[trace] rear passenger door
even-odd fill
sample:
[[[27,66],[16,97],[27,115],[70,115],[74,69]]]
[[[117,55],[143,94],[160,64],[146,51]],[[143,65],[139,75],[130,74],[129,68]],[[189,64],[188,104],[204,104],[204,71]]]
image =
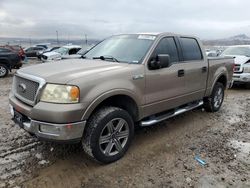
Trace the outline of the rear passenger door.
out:
[[[185,79],[185,89],[184,94],[192,100],[195,100],[202,99],[204,95],[206,87],[208,64],[205,60],[202,53],[200,46],[198,42],[195,38],[185,37],[179,37],[179,43],[181,48],[181,52],[182,56],[180,62],[179,62],[181,66],[184,73],[183,76]]]

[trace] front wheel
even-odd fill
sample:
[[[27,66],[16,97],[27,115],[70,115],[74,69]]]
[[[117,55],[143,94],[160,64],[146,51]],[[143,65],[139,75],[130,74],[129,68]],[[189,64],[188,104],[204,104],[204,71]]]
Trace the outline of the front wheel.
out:
[[[7,76],[9,71],[7,66],[3,64],[0,64],[0,78],[6,77]]]
[[[132,119],[130,115],[125,110],[115,107],[104,107],[99,110],[92,116],[88,122],[87,126],[82,139],[82,143],[84,151],[92,158],[102,163],[110,163],[115,161],[123,157],[127,150],[131,142],[134,132],[134,124]]]
[[[218,82],[217,82],[214,87],[212,92],[211,96],[204,99],[204,107],[206,111],[211,112],[217,112],[220,108],[223,102],[224,98],[224,90],[225,88],[223,84]]]

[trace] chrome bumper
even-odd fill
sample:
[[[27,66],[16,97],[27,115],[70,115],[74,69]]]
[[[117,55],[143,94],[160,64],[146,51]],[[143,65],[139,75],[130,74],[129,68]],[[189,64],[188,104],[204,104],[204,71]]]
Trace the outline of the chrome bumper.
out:
[[[23,125],[23,129],[24,129],[28,132],[34,134],[39,138],[58,141],[79,140],[82,138],[83,132],[85,127],[86,121],[79,122],[75,123],[65,124],[58,124],[43,122],[32,120],[29,121],[31,122],[24,122]]]
[[[233,76],[233,81],[236,82],[250,82],[250,73],[244,73],[238,74],[234,73]]]
[[[82,121],[74,123],[57,124],[53,123],[43,122],[34,120],[27,117],[22,123],[18,123],[21,128],[41,139],[49,140],[54,141],[61,141],[65,142],[70,141],[76,141],[81,139],[83,134],[84,129],[86,124],[86,121]],[[12,106],[10,105],[11,114],[14,120],[14,110]]]

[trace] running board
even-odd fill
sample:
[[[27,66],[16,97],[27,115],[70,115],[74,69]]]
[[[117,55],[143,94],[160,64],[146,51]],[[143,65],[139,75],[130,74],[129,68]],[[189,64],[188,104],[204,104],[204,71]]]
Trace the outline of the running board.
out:
[[[159,116],[149,120],[141,121],[141,124],[139,124],[143,127],[150,126],[152,125],[168,119],[170,118],[178,115],[191,110],[203,105],[203,101],[199,101],[198,103],[189,105],[184,107],[184,108],[177,109],[177,110],[170,114],[169,113],[162,115]]]

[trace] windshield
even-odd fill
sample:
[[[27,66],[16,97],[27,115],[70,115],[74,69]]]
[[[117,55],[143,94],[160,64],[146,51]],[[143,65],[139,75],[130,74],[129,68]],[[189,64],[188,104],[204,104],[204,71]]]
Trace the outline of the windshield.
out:
[[[239,55],[246,56],[250,56],[250,47],[230,47],[226,49],[222,54],[222,56],[229,55]]]
[[[92,59],[96,59],[103,56],[106,57],[111,57],[116,60],[120,62],[131,63],[141,63],[148,50],[152,44],[156,37],[152,35],[121,35],[117,36],[114,36],[103,41],[94,47],[88,52],[84,55],[85,58]]]
[[[53,51],[60,53],[61,55],[62,53],[62,55],[67,53],[68,52],[68,48],[62,47],[59,48]]]

